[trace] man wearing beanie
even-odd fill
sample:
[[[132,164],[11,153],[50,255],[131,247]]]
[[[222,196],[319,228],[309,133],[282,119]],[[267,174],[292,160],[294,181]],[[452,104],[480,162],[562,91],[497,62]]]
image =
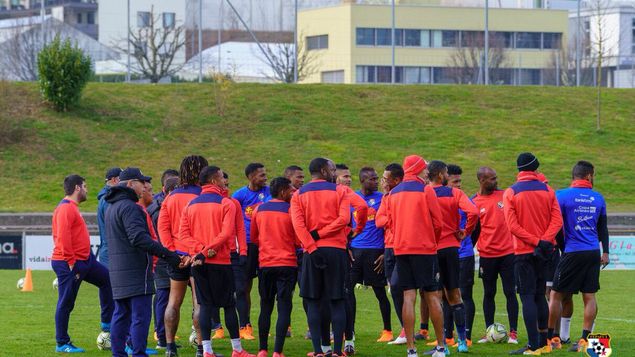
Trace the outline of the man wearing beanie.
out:
[[[439,239],[441,235],[443,223],[440,207],[434,189],[430,186],[425,184],[423,177],[427,164],[421,156],[411,155],[405,158],[403,166],[404,170],[404,180],[391,191],[385,198],[388,218],[392,223],[394,239],[393,243],[396,260],[400,286],[404,289],[403,319],[408,349],[407,356],[418,356],[414,343],[415,302],[418,289],[424,289],[424,297],[427,303],[437,338],[438,343],[432,356],[437,357],[445,356],[445,352],[443,337],[443,316],[440,297],[437,293],[440,289],[439,278],[439,270],[436,252]]]
[[[547,302],[545,298],[546,280],[545,266],[554,250],[555,238],[562,226],[562,218],[559,205],[554,192],[549,186],[541,182],[536,171],[539,166],[539,161],[533,154],[526,152],[519,155],[517,159],[517,167],[519,172],[516,183],[506,190],[503,197],[505,221],[513,237],[515,250],[515,275],[517,290],[523,305],[523,314],[529,342],[527,346],[509,353],[516,355],[540,355],[543,350],[548,349],[547,342],[547,325],[549,312]]]

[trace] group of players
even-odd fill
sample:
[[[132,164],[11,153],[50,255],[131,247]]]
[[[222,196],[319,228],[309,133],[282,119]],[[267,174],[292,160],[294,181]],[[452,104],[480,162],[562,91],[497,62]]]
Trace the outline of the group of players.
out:
[[[257,276],[261,310],[258,321],[259,357],[269,357],[268,338],[275,301],[278,310],[273,357],[281,357],[285,338],[291,334],[291,315],[293,292],[297,282],[308,322],[313,357],[353,355],[356,306],[353,286],[360,284],[371,286],[379,304],[384,329],[377,342],[407,345],[407,356],[417,356],[415,340],[429,340],[428,320],[432,321],[436,338],[425,355],[446,356],[451,345],[466,353],[471,346],[475,306],[472,294],[475,270],[474,246],[480,255],[478,275],[484,283],[483,309],[486,327],[494,323],[497,278],[502,280],[510,329],[508,343],[518,344],[518,293],[529,343],[509,354],[541,355],[568,343],[573,294],[582,293],[585,309],[582,337],[570,350],[583,350],[597,314],[595,294],[599,289],[600,267],[608,264],[608,236],[605,201],[593,188],[594,168],[589,162],[580,161],[573,167],[571,187],[554,192],[540,172],[538,159],[529,152],[517,156],[518,181],[505,191],[498,189],[496,170],[485,166],[478,169],[479,191],[470,198],[461,190],[462,170],[456,166],[410,154],[400,164],[388,164],[380,178],[375,169],[366,166],[359,171],[360,191],[352,191],[350,168],[319,157],[309,163],[310,182],[305,184],[303,168],[289,165],[283,175],[268,182],[265,165],[253,162],[244,169],[249,184],[230,195],[228,175],[199,155],[184,157],[179,170],[167,170],[161,178],[161,192],[153,196],[151,179],[133,167],[107,170],[106,185],[99,196],[98,218],[102,240],[97,259],[90,250],[88,231],[77,207],[86,197],[85,179],[73,174],[64,180],[65,197],[53,213],[54,250],[51,264],[58,277],[59,298],[55,317],[57,352],[84,352],[70,341],[67,324],[82,280],[100,287],[102,330],[110,332],[113,356],[144,356],[157,352],[147,348],[147,337],[153,311],[157,345],[168,357],[177,356],[176,332],[187,287],[192,288],[192,315],[198,343],[197,356],[216,357],[211,340],[225,338],[219,311],[223,307],[225,327],[231,337],[232,357],[254,357],[242,348],[240,339],[255,339],[250,319],[252,282]],[[386,288],[388,284],[402,332],[393,336]],[[421,327],[415,331],[415,302],[420,294]]]

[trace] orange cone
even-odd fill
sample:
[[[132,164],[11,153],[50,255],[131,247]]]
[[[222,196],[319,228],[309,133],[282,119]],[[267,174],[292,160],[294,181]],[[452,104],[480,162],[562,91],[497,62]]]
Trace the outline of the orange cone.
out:
[[[21,291],[24,292],[32,292],[33,290],[32,273],[31,269],[27,269],[24,283],[23,287]]]

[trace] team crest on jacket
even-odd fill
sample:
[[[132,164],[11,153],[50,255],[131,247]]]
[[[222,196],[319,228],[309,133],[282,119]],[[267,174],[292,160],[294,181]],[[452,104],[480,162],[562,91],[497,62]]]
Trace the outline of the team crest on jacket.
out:
[[[610,342],[611,338],[609,334],[589,334],[588,339],[588,344],[585,352],[587,356],[592,357],[607,357],[612,354],[612,350],[610,346]]]
[[[504,205],[502,201],[499,201],[497,204],[498,208],[503,209]]]

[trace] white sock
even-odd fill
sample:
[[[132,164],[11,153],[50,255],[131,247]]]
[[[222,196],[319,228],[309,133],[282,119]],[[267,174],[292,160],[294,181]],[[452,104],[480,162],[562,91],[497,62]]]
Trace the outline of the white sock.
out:
[[[242,347],[241,343],[240,338],[236,338],[238,339],[231,339],[231,341],[232,349],[237,352],[241,352],[243,350]]]
[[[211,340],[203,340],[202,343],[204,352],[208,353],[213,354],[212,344]]]
[[[561,318],[560,329],[560,336],[561,340],[565,341],[570,339],[570,330],[571,318],[563,318],[565,317]]]
[[[346,346],[350,346],[354,347],[354,340],[346,340],[345,343],[345,348]]]
[[[321,346],[322,350],[323,353],[327,353],[327,352],[331,351],[331,346],[329,345],[325,346],[323,345]]]
[[[591,327],[591,331],[592,333],[595,329],[595,321],[594,321]]]

